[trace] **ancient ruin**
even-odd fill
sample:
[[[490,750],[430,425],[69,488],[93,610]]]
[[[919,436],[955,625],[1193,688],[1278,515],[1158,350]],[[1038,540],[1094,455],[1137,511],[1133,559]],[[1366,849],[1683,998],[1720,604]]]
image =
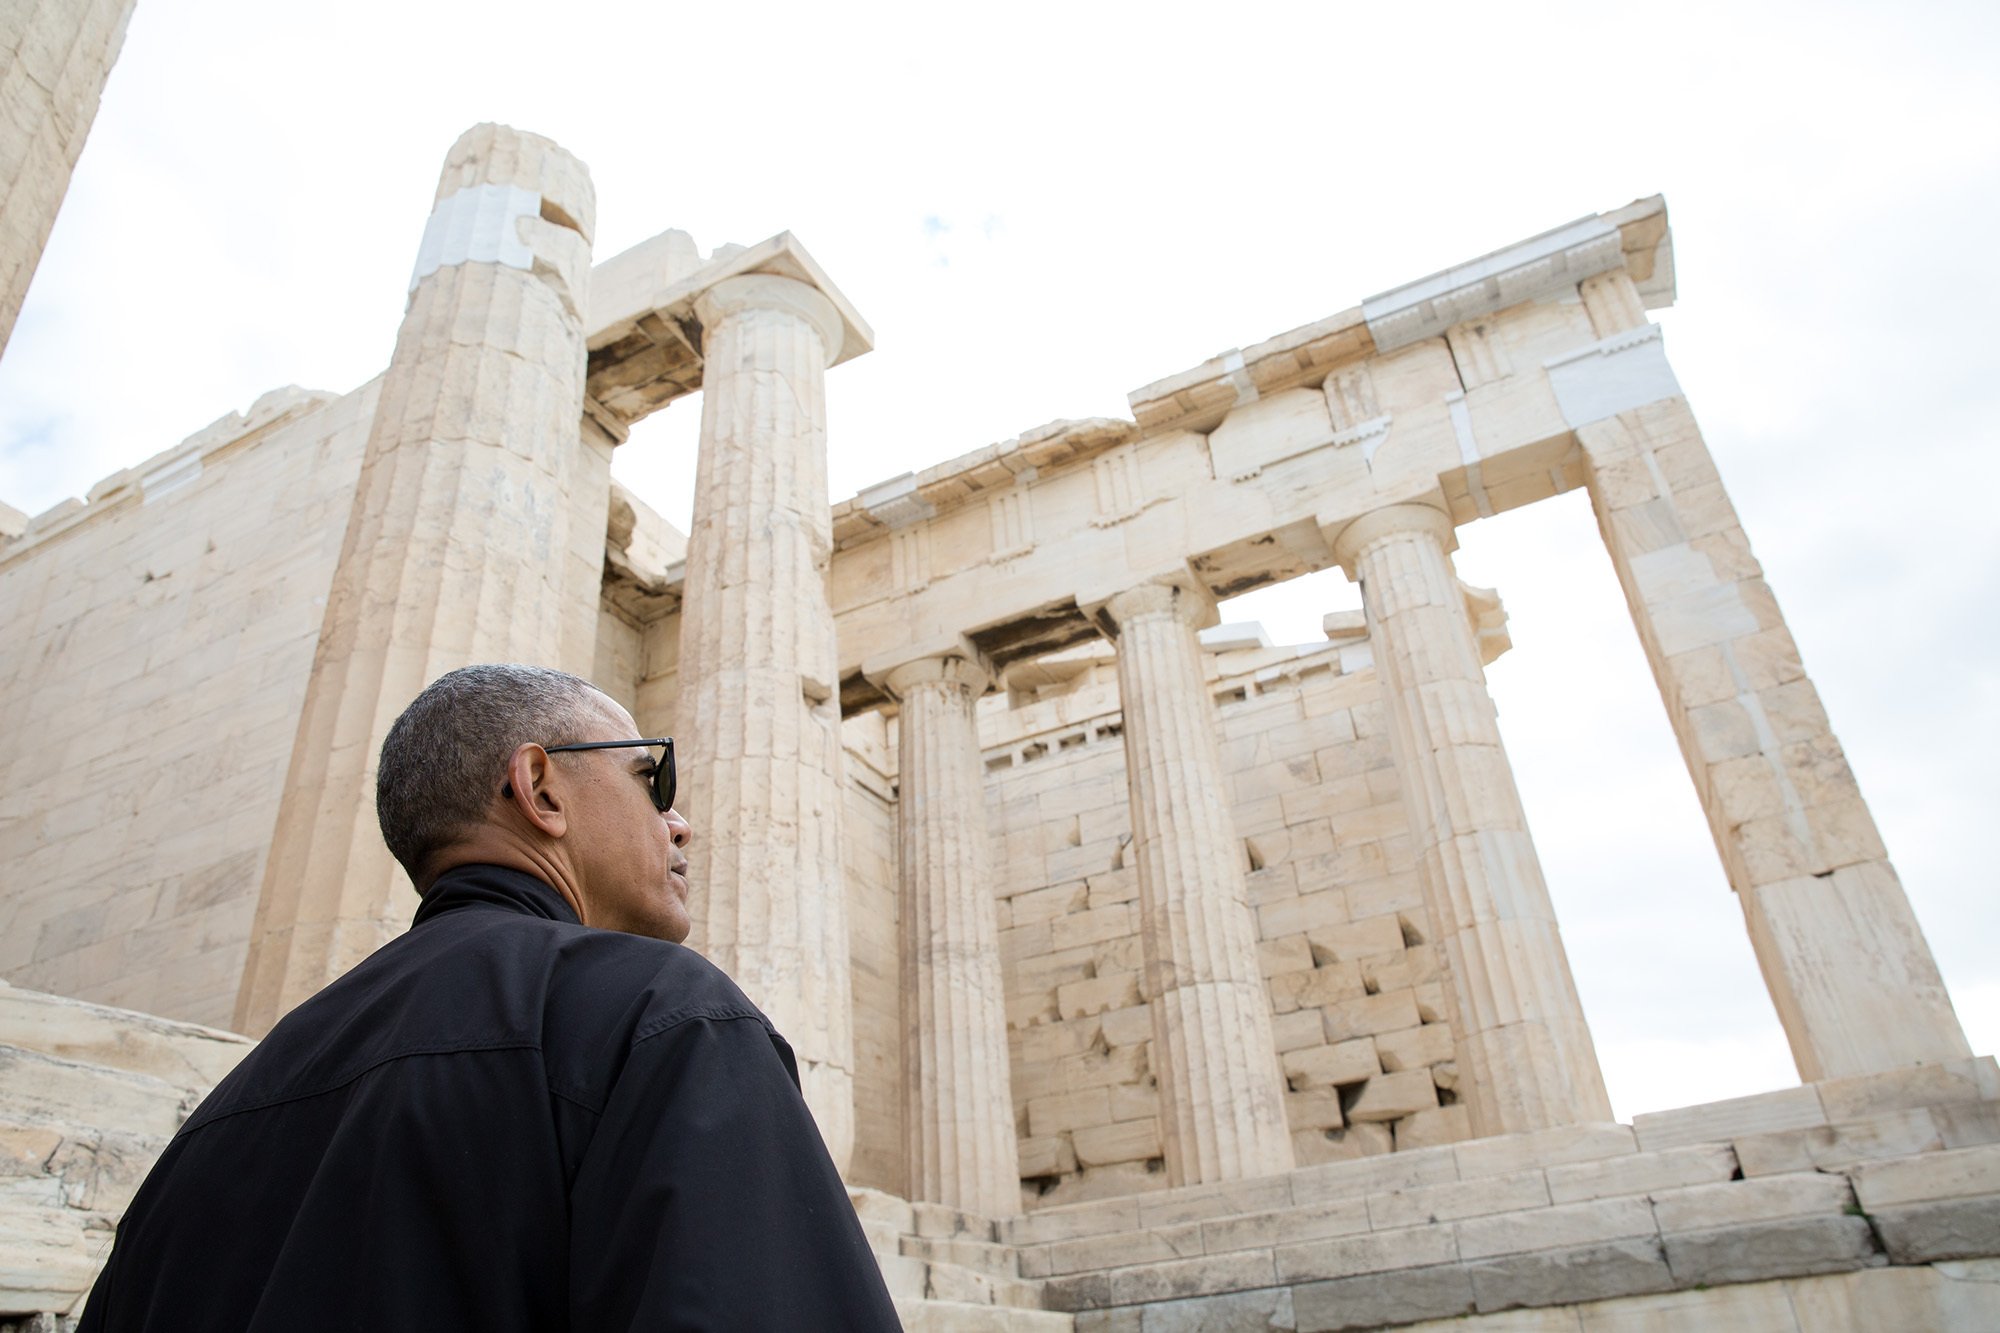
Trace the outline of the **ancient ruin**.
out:
[[[584,166],[547,139],[485,124],[450,149],[385,374],[346,395],[282,388],[68,503],[0,528],[0,700],[11,729],[0,796],[0,1318],[75,1310],[136,1180],[195,1101],[287,1009],[405,926],[415,900],[372,825],[372,759],[391,718],[428,678],[468,660],[527,659],[587,674],[683,751],[683,807],[697,832],[694,944],[730,970],[797,1046],[805,1089],[912,1329],[1451,1329],[1987,1329],[2000,1321],[2000,1071],[1969,1050],[1931,955],[1647,313],[1675,299],[1671,232],[1659,197],[1571,222],[1132,392],[1130,419],[1060,420],[829,503],[824,376],[872,346],[870,327],[791,234],[704,253],[680,231],[592,263],[595,198]],[[1482,671],[1508,644],[1500,601],[1454,573],[1455,528],[1577,488],[1588,492],[1802,1080],[1758,1096],[1615,1122]],[[702,393],[693,531],[682,535],[610,479],[609,460],[635,420]],[[1361,585],[1366,615],[1329,615],[1324,643],[1288,647],[1217,619],[1221,599],[1335,565]]]

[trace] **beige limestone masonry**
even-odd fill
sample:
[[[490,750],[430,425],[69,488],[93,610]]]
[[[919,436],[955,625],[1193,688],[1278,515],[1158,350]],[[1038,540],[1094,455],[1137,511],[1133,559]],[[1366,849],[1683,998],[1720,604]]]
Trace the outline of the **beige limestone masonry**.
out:
[[[0,1318],[75,1310],[103,1263],[115,1224],[171,1136],[195,1105],[251,1049],[252,1042],[234,1034],[0,984]]]
[[[1461,1315],[1581,1330],[1761,1309],[1781,1289],[1797,1328],[1851,1328],[1883,1298],[1934,1303],[1940,1327],[1978,1327],[1977,1264],[2000,1252],[1989,1150],[2000,1134],[1991,1062],[1971,1061],[1933,962],[1645,312],[1673,300],[1672,245],[1659,199],[1568,224],[1133,392],[1130,420],[1058,421],[827,505],[823,373],[873,336],[792,236],[702,254],[672,231],[585,270],[588,213],[537,187],[529,153],[467,185],[498,222],[426,233],[405,341],[420,344],[458,301],[467,365],[495,338],[540,330],[537,356],[574,359],[573,379],[526,410],[477,375],[441,467],[489,449],[539,498],[525,511],[419,514],[423,487],[383,489],[384,466],[439,420],[412,405],[421,346],[345,397],[284,390],[43,515],[0,514],[0,706],[54,764],[0,760],[0,973],[18,983],[219,1023],[241,993],[272,1014],[366,942],[401,927],[387,875],[333,873],[252,925],[264,868],[301,857],[320,870],[362,853],[372,736],[426,675],[465,655],[523,654],[589,670],[647,729],[686,746],[704,939],[798,1043],[819,1120],[858,1189],[994,1199],[980,1209],[856,1197],[913,1327],[1068,1327],[1147,1327],[1213,1327],[1277,1313],[1315,1329]],[[1451,575],[1452,528],[1578,487],[1588,490],[1806,1083],[1738,1101],[1599,1124],[1601,1085],[1479,670],[1506,642],[1499,604]],[[682,539],[605,474],[630,422],[706,384],[695,532]],[[1325,644],[1274,646],[1246,627],[1194,628],[1215,600],[1342,563],[1361,578],[1368,617],[1329,616]],[[978,666],[993,690],[933,690],[898,667],[946,657]],[[497,559],[489,520],[529,525],[544,583]],[[164,794],[193,784],[227,797],[189,820]],[[427,621],[424,560],[458,583]],[[976,970],[979,922],[995,927],[998,983]],[[493,423],[547,409],[531,448]],[[296,966],[284,956],[301,924],[325,939]],[[515,267],[550,240],[571,258]],[[150,765],[128,763],[130,734],[149,737]]]
[[[247,414],[232,413],[155,459],[105,480],[64,521],[0,550],[0,601],[9,623],[0,637],[0,673],[11,744],[0,764],[0,972],[19,985],[214,1026],[231,1025],[255,906],[328,588],[380,382],[340,399],[290,388],[264,396]],[[131,762],[133,737],[148,737],[149,763]],[[192,806],[174,793],[207,792]]]
[[[1214,701],[1221,767],[1218,790],[1236,831],[1282,1073],[1287,1127],[1300,1166],[1462,1139],[1468,1129],[1426,906],[1416,876],[1380,699],[1365,641],[1339,623],[1332,642],[1284,649],[1237,625],[1204,632],[1202,688]],[[1167,1188],[1150,1004],[1142,997],[1143,961],[1115,655],[1096,644],[1015,668],[1007,697],[988,696],[981,721],[1004,967],[1025,1197],[1032,1207]]]
[[[234,1026],[255,1034],[404,928],[412,897],[407,879],[382,846],[372,797],[375,757],[392,720],[426,682],[455,667],[478,661],[561,661],[565,605],[596,592],[563,580],[585,357],[583,330],[595,196],[583,166],[547,139],[487,124],[464,134],[446,158],[407,310],[378,404],[320,634],[258,905]],[[491,238],[468,221],[510,208]],[[521,552],[521,560],[493,560],[496,551]]]
[[[0,10],[0,354],[5,350],[95,116],[105,83],[121,49],[135,0],[17,0]]]
[[[1815,1080],[1970,1054],[1944,985],[1852,773],[1686,402],[1678,397],[1625,411],[1580,429],[1592,502],[1645,649],[1803,1079]]]
[[[853,1145],[853,1042],[846,906],[841,874],[842,753],[832,617],[823,592],[831,544],[825,476],[824,371],[841,351],[844,330],[833,302],[805,283],[772,274],[732,277],[706,292],[698,304],[707,361],[696,491],[681,619],[678,716],[691,782],[685,810],[699,840],[703,889],[691,901],[691,943],[729,973],[787,1035],[796,1053],[805,1096],[837,1163],[845,1168]]]
[[[1142,992],[1151,1006],[1166,1174],[1173,1185],[1270,1175],[1292,1166],[1268,1001],[1260,975],[1240,841],[1227,813],[1214,799],[1223,779],[1213,716],[1199,661],[1195,631],[1215,613],[1205,594],[1187,586],[1152,584],[1118,593],[1106,602],[1103,615],[1116,627],[1118,670],[1143,950]]]
[[[1332,545],[1362,590],[1420,868],[1442,958],[1446,1004],[1457,1038],[1473,1133],[1489,1135],[1611,1119],[1611,1108],[1497,724],[1460,584],[1449,562],[1453,526],[1441,506],[1405,503],[1376,510],[1343,526]]]
[[[889,672],[884,685],[899,702],[899,810],[903,977],[910,1017],[905,1026],[906,1127],[910,1196],[991,1216],[1004,1215],[1017,1207],[1020,1175],[1012,1108],[995,900],[992,896],[975,704],[990,676],[969,654],[947,654],[904,664]]]

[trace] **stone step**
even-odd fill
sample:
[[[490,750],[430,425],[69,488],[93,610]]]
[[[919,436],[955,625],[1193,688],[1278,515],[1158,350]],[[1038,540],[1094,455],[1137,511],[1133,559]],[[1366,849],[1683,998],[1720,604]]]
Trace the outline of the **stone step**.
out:
[[[994,1241],[975,1240],[967,1237],[939,1238],[905,1235],[899,1238],[899,1253],[929,1261],[953,1264],[1000,1277],[1010,1278],[1019,1277],[1018,1251],[1014,1246]]]
[[[0,1207],[0,1315],[69,1310],[94,1281],[112,1240],[112,1220],[109,1215],[9,1198]]]
[[[177,1086],[209,1090],[256,1045],[251,1038],[211,1028],[15,987],[0,981],[0,1043],[76,1063],[99,1066],[152,1077]]]
[[[0,1043],[0,1086],[6,1086],[9,1121],[21,1125],[78,1126],[80,1117],[88,1116],[90,1125],[111,1126],[130,1135],[165,1138],[173,1135],[207,1089],[94,1063],[85,1063]]]
[[[897,1310],[906,1333],[1074,1333],[1074,1315],[1053,1311],[930,1300],[905,1301],[898,1300]]]
[[[1183,1246],[1188,1224],[1231,1220],[1276,1228],[1279,1214],[1297,1213],[1309,1228],[1338,1228],[1344,1204],[1362,1205],[1378,1228],[1381,1214],[1409,1204],[1424,1191],[1541,1172],[1551,1205],[1643,1193],[1747,1176],[1844,1169],[1858,1162],[1976,1146],[2000,1140],[2000,1078],[1990,1057],[1982,1057],[1800,1087],[1701,1107],[1637,1117],[1638,1128],[1616,1124],[1587,1125],[1470,1141],[1299,1169],[1285,1176],[1176,1189],[1041,1209],[1000,1221],[999,1238],[1024,1248],[1023,1274],[1041,1276],[1026,1251],[1096,1237],[1110,1253],[1129,1243],[1165,1254]]]
[[[1066,1309],[1148,1301],[1155,1290],[1253,1288],[1381,1273],[1417,1265],[1534,1264],[1527,1256],[1579,1247],[1633,1245],[1663,1252],[1676,1269],[1714,1269],[1731,1247],[1780,1246],[1791,1232],[1827,1241],[1843,1263],[1870,1253],[1868,1245],[1848,1234],[1860,1210],[1848,1175],[1816,1170],[1744,1178],[1727,1146],[1694,1145],[1687,1148],[1432,1185],[1381,1194],[1063,1240],[1023,1248],[1022,1275],[1044,1281],[1044,1301]],[[1871,1180],[1921,1180],[1925,1189],[1940,1190],[1931,1181],[2000,1160],[2000,1147],[1935,1154],[1937,1168],[1861,1165]],[[1950,1217],[1925,1225],[1964,1227],[1977,1208],[1955,1204]]]
[[[1042,1309],[1041,1283],[1019,1277],[1000,1275],[946,1262],[934,1262],[904,1255],[877,1257],[891,1296],[899,1300],[938,1300],[971,1305],[991,1305],[1025,1309]]]

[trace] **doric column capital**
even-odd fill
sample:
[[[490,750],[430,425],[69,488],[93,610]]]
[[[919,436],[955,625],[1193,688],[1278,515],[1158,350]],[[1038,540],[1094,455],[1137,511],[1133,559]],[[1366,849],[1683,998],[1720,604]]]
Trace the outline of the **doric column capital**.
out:
[[[1320,518],[1321,529],[1338,564],[1353,578],[1359,557],[1381,540],[1413,533],[1430,533],[1447,553],[1456,548],[1455,525],[1447,512],[1439,505],[1427,502],[1414,502],[1389,505],[1354,518]]]
[[[774,274],[749,274],[724,279],[697,296],[694,309],[705,330],[732,316],[747,310],[771,310],[789,313],[809,323],[820,336],[828,366],[838,358],[844,340],[844,324],[834,303],[807,283]]]
[[[927,682],[949,683],[968,687],[976,699],[999,676],[990,660],[962,635],[949,635],[915,644],[863,662],[862,675],[872,684],[899,702]]]
[[[1205,628],[1218,622],[1217,602],[1205,587],[1190,579],[1173,579],[1146,583],[1114,594],[1102,602],[1097,619],[1113,636],[1131,621],[1144,616],[1171,615],[1193,628]]]
[[[993,677],[990,669],[974,655],[951,654],[924,657],[898,665],[881,676],[882,688],[899,700],[907,698],[911,692],[928,684],[964,687],[974,699],[983,694]]]

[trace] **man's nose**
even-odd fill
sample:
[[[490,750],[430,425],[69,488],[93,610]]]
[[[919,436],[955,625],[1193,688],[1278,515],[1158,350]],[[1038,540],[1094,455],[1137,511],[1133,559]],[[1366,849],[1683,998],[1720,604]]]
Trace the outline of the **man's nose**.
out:
[[[685,848],[691,839],[691,828],[682,815],[675,809],[669,809],[666,813],[666,818],[669,825],[671,839],[676,847]]]

